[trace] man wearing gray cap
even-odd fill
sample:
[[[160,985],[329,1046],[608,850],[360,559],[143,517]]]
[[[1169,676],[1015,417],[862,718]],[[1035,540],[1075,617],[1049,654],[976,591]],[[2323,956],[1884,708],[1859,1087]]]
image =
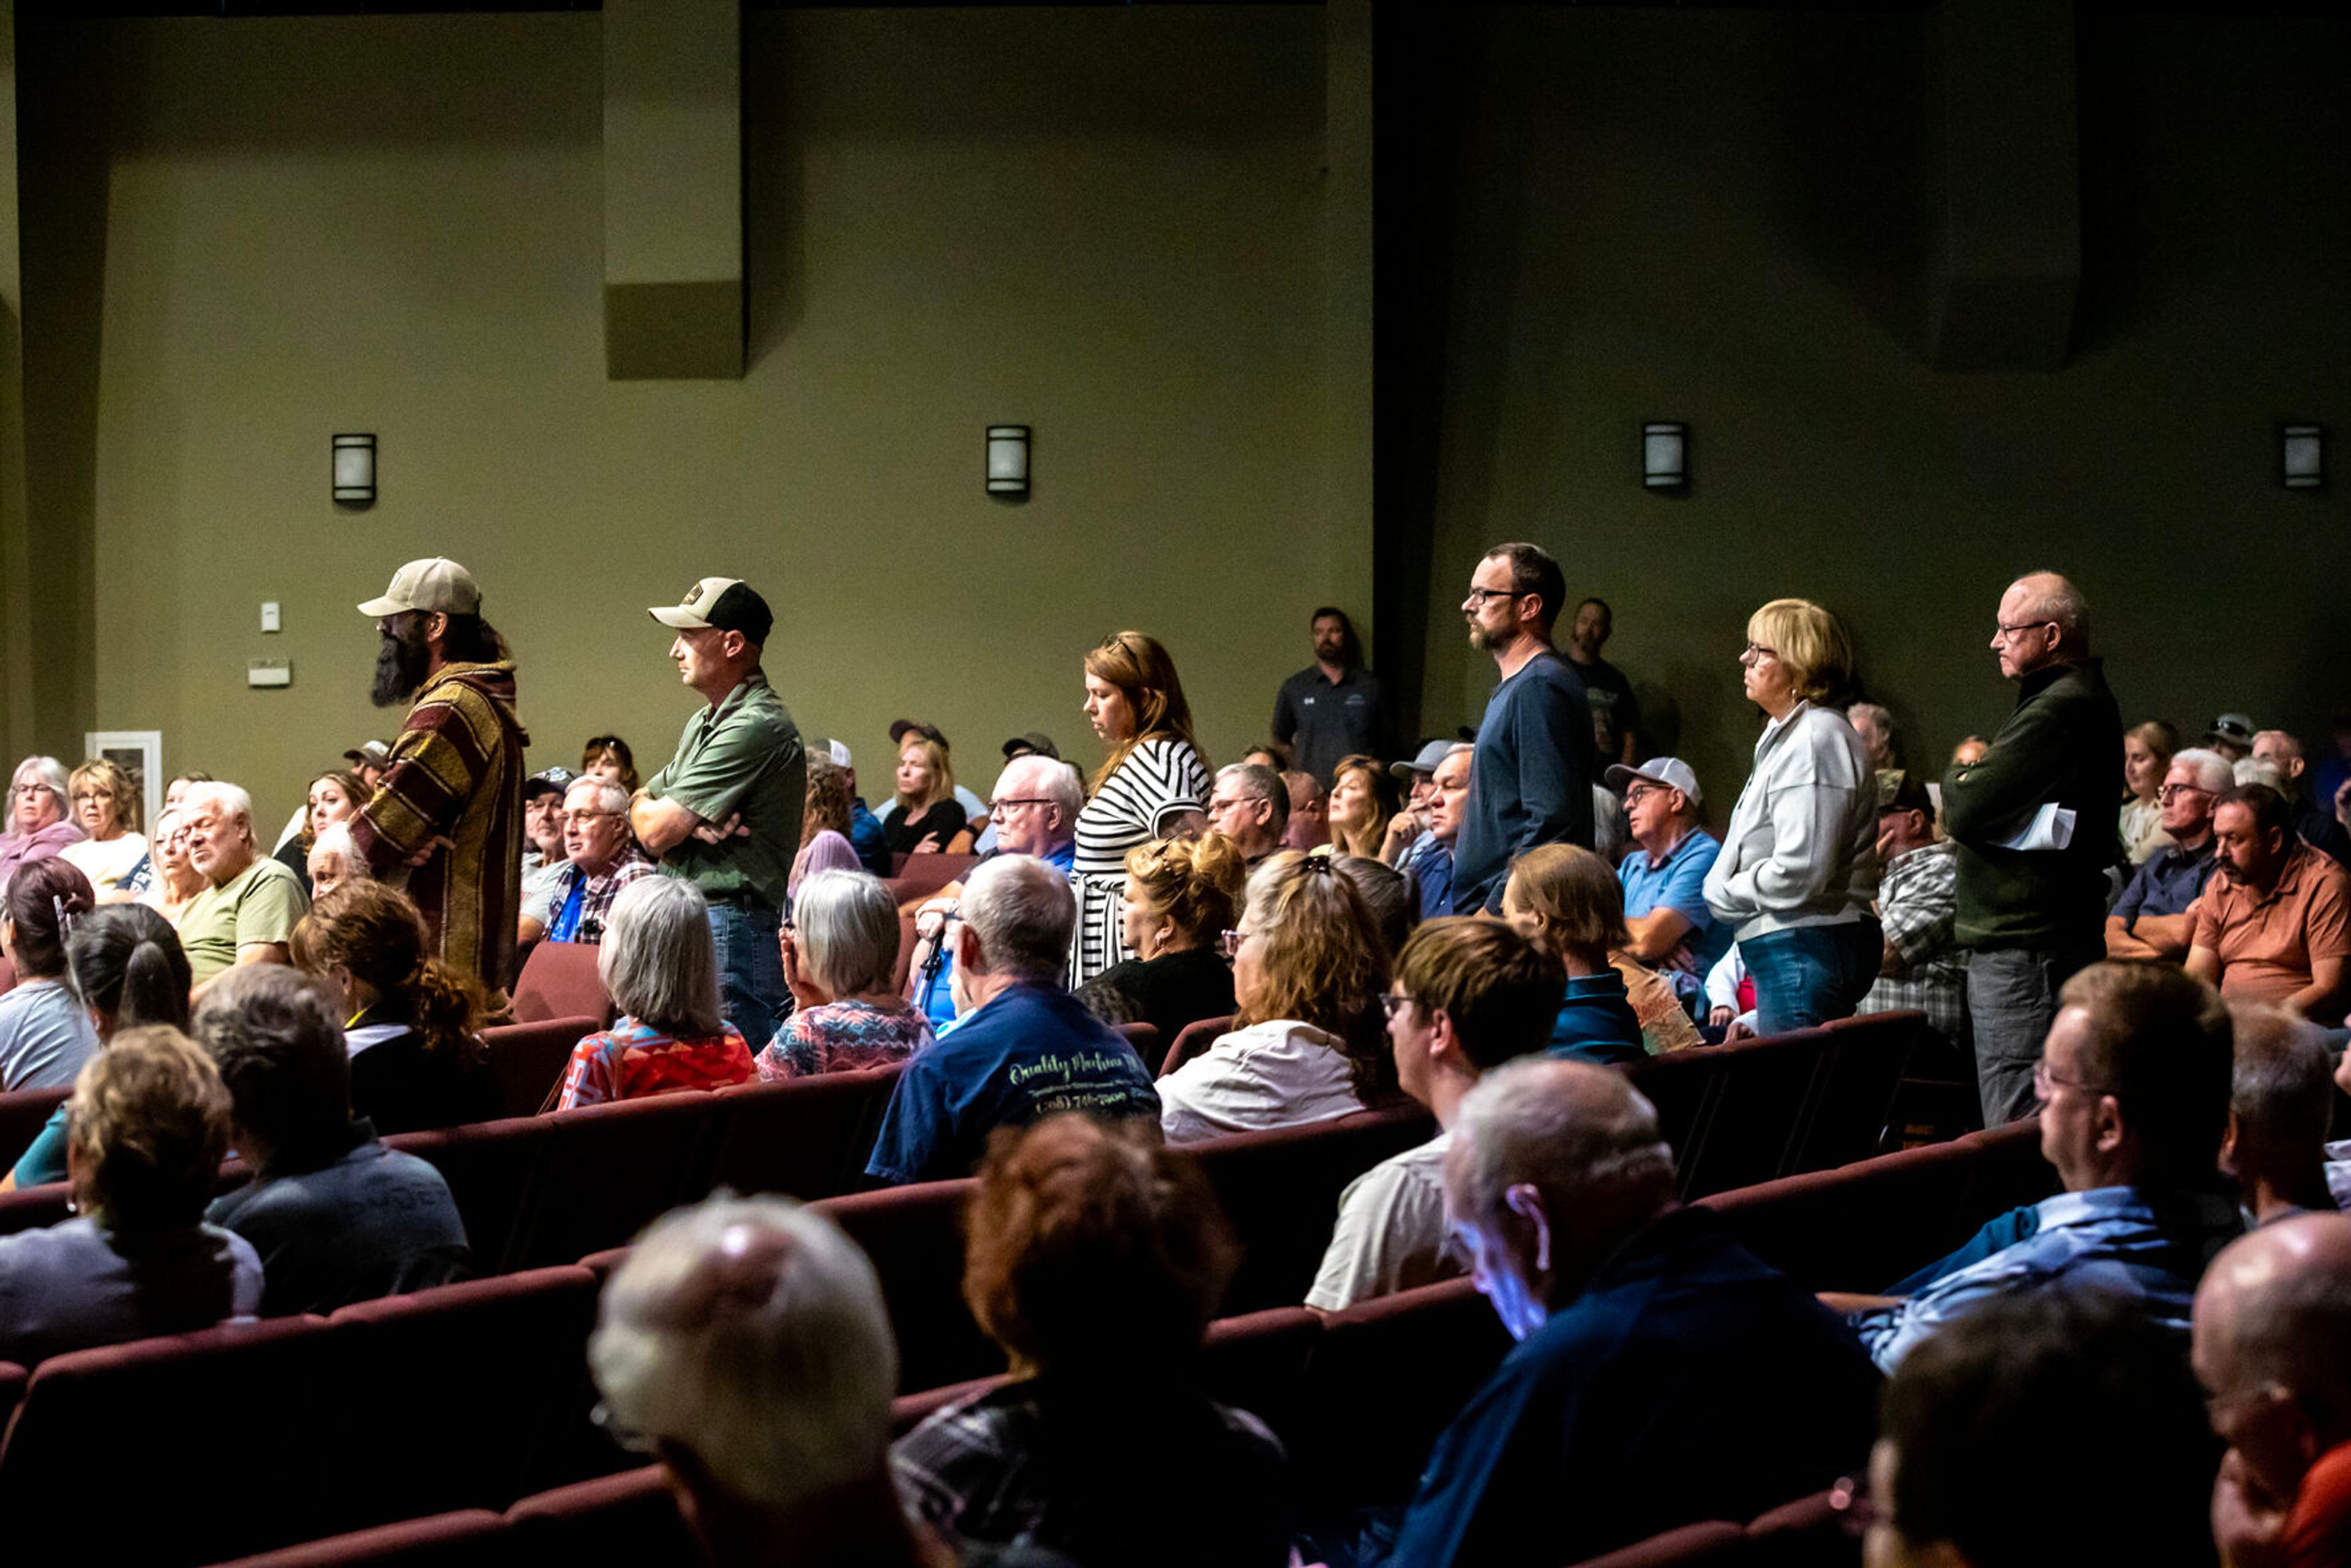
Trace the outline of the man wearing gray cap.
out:
[[[518,915],[525,746],[529,740],[516,716],[515,667],[498,633],[481,617],[479,587],[465,568],[444,558],[410,561],[397,571],[384,595],[356,607],[376,620],[381,640],[371,694],[377,706],[410,704],[375,790],[347,822],[355,845],[374,877],[402,886],[421,912],[448,968],[477,977],[498,1010],[512,970]]]
[[[756,1049],[770,1040],[789,1006],[778,940],[788,881],[799,841],[807,770],[802,738],[761,668],[762,649],[774,620],[765,599],[739,580],[712,576],[695,584],[679,605],[651,608],[653,618],[677,632],[669,653],[683,679],[708,705],[688,720],[674,758],[638,791],[631,806],[631,827],[664,873],[694,882],[707,900],[726,1017]]]
[[[1704,883],[1720,850],[1720,842],[1702,829],[1700,789],[1693,769],[1679,758],[1659,757],[1636,767],[1612,765],[1604,772],[1607,784],[1620,789],[1632,846],[1618,867],[1632,954],[1642,962],[1667,970],[1685,1005],[1698,995],[1704,977],[1729,947],[1732,933],[1713,915],[1704,895]]]

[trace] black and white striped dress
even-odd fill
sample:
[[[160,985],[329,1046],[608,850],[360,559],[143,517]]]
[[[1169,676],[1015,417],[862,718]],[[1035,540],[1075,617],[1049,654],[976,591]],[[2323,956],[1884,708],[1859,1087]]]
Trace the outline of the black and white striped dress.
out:
[[[1071,878],[1078,903],[1078,925],[1069,981],[1072,989],[1132,955],[1123,943],[1122,925],[1125,856],[1131,849],[1160,835],[1170,820],[1188,811],[1203,811],[1211,789],[1206,769],[1192,746],[1175,737],[1159,737],[1139,744],[1087,802],[1077,818]]]

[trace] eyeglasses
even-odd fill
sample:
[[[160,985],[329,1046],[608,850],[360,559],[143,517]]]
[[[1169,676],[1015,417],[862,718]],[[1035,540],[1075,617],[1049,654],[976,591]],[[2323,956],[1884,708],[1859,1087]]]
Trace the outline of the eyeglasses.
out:
[[[598,819],[620,817],[622,813],[616,811],[594,811],[582,810],[560,812],[559,821],[567,825],[575,824],[584,825]]]
[[[1030,806],[1042,807],[1056,804],[1052,798],[1007,798],[988,801],[988,811],[998,812],[1015,808]]]
[[[110,800],[113,797],[111,790],[99,789],[91,789],[75,792],[71,798],[76,804],[102,800]]]
[[[1758,662],[1778,658],[1775,649],[1750,641],[1745,646],[1741,657]]]
[[[2043,620],[2035,622],[2011,624],[1996,621],[1995,639],[2003,642],[2011,641],[2027,632],[2056,624],[2052,621]]]
[[[1252,932],[1246,933],[1237,930],[1224,930],[1219,935],[1218,949],[1222,956],[1228,959],[1235,957],[1244,942],[1258,933]]]
[[[10,790],[12,797],[24,798],[43,794],[54,795],[57,793],[54,787],[42,782],[33,782],[12,785]]]
[[[1521,596],[1519,591],[1472,587],[1465,593],[1465,602],[1481,610],[1486,601],[1496,598],[1510,599]]]
[[[2216,792],[2195,786],[2186,785],[2165,784],[2158,789],[2158,797],[2160,801],[2168,802],[2183,795],[2210,795]]]
[[[2036,1093],[2042,1100],[2049,1098],[2053,1087],[2065,1087],[2080,1092],[2100,1096],[2117,1094],[2116,1091],[2075,1080],[2060,1077],[2052,1072],[2044,1058],[2034,1065],[2034,1083]]]
[[[1384,1015],[1388,1019],[1393,1019],[1415,1000],[1411,996],[1390,993],[1381,994],[1378,999]]]
[[[1628,806],[1650,796],[1661,796],[1670,792],[1665,786],[1636,782],[1626,789],[1623,801]]]

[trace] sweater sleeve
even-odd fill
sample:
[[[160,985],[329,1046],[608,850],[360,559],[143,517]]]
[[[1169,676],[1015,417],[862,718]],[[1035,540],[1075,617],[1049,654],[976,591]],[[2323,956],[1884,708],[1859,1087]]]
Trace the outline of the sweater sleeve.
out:
[[[2074,763],[2069,745],[2071,724],[2064,704],[2038,699],[2022,706],[2001,730],[1991,749],[1977,763],[1956,765],[1947,772],[1942,785],[1944,824],[1948,834],[1975,848],[1991,847],[2016,829],[2022,818],[2055,796]]]
[[[1721,903],[1742,919],[1762,913],[1797,908],[1825,892],[1835,874],[1854,793],[1849,788],[1816,781],[1793,783],[1773,789],[1765,803],[1772,838],[1770,855],[1729,873],[1720,883]]]

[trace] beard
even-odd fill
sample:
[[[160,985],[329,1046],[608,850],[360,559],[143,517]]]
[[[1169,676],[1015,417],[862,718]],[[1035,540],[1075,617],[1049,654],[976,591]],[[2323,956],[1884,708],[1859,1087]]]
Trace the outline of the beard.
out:
[[[429,666],[431,650],[424,637],[421,620],[412,620],[395,630],[383,632],[374,673],[371,695],[374,706],[385,707],[407,702],[422,685]]]
[[[1471,646],[1480,651],[1490,652],[1508,643],[1516,634],[1515,628],[1508,632],[1489,632],[1473,622],[1468,628],[1468,639]]]

